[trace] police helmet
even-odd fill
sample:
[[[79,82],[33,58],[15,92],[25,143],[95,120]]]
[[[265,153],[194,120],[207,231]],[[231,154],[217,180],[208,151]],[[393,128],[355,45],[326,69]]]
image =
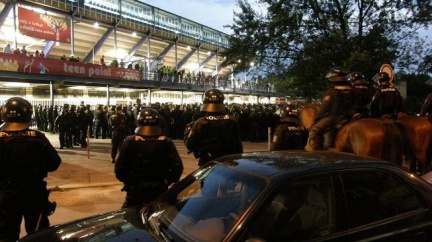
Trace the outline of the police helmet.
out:
[[[286,105],[281,109],[280,114],[281,118],[286,118],[294,116],[297,116],[296,111],[293,107],[292,105]]]
[[[26,100],[22,98],[18,97],[12,97],[6,101],[1,110],[1,116],[4,123],[0,127],[0,129],[7,131],[18,131],[26,129],[31,126],[31,119],[33,111],[32,105]]]
[[[377,84],[382,85],[390,85],[390,79],[391,79],[389,74],[385,72],[380,72],[378,73],[372,78]]]
[[[162,134],[162,130],[159,126],[160,120],[160,116],[158,112],[155,109],[151,108],[143,108],[145,109],[141,110],[138,116],[137,121],[138,126],[135,130],[135,133],[139,135],[148,136],[157,136]]]
[[[213,89],[209,89],[204,93],[203,100],[203,104],[204,104],[201,109],[201,111],[208,112],[216,112],[214,113],[221,112],[225,112],[226,110],[224,104],[223,105],[224,99],[224,95],[219,89],[211,88]]]
[[[327,72],[326,77],[328,79],[333,82],[339,82],[346,81],[346,77],[348,73],[343,69],[339,67],[334,67]]]
[[[352,72],[347,76],[347,80],[353,84],[354,85],[363,85],[367,84],[367,82],[364,75],[360,72]]]

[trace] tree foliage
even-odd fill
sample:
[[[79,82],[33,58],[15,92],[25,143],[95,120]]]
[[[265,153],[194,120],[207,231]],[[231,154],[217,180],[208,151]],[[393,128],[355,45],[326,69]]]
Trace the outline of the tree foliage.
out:
[[[221,54],[226,57],[222,65],[234,65],[235,72],[248,71],[250,62],[258,63],[261,73],[274,83],[278,90],[284,92],[289,91],[304,97],[317,97],[326,87],[328,83],[324,78],[325,74],[331,67],[340,66],[350,71],[362,71],[367,77],[371,77],[379,71],[379,67],[384,63],[388,63],[402,70],[411,71],[418,67],[415,71],[431,72],[432,57],[427,55],[432,49],[425,39],[420,38],[417,30],[429,26],[432,22],[432,7],[429,0],[326,0],[258,0],[262,10],[253,8],[247,0],[237,0],[240,11],[235,13],[234,24],[230,26],[234,33],[229,38],[230,47],[224,50]]]

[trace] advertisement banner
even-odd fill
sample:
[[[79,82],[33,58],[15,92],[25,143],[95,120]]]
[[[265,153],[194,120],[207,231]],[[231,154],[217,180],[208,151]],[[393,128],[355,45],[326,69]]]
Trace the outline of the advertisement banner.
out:
[[[23,55],[0,53],[0,71],[8,71],[25,73],[57,75],[90,78],[97,78],[114,80],[141,81],[141,73],[139,70],[91,64],[77,62],[65,61],[40,57],[30,57]]]
[[[39,13],[33,11],[22,7],[18,7],[19,32],[24,35],[42,39],[50,40],[58,42],[71,43],[71,36],[70,21],[65,17],[52,16],[47,14]]]

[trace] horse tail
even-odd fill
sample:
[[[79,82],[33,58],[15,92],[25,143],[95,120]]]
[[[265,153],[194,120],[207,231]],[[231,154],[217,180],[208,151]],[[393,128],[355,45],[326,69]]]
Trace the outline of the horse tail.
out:
[[[383,123],[383,124],[386,129],[386,141],[384,145],[383,159],[391,162],[400,166],[402,165],[403,147],[403,142],[401,132],[397,126],[392,123]]]

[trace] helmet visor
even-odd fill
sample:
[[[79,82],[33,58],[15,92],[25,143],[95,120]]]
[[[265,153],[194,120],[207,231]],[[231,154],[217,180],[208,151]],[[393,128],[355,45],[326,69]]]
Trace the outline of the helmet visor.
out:
[[[223,112],[225,111],[225,107],[224,104],[218,103],[207,103],[202,106],[201,111],[208,112]]]
[[[145,125],[147,126],[140,126],[135,129],[135,134],[146,136],[157,136],[162,134],[162,131],[160,127],[158,126],[149,126]]]
[[[7,122],[9,123],[2,123],[4,124],[0,125],[0,129],[6,131],[19,131],[24,130],[30,127],[31,126],[31,122],[25,123]]]

